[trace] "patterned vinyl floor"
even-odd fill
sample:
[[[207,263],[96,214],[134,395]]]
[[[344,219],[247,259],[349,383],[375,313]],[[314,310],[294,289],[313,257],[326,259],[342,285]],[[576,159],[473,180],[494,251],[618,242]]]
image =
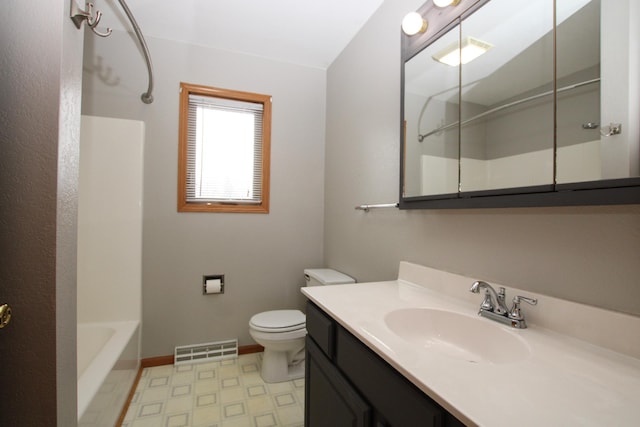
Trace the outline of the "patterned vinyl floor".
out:
[[[304,423],[304,379],[274,384],[263,383],[259,373],[262,352],[240,356],[236,359],[194,364],[161,366],[144,369],[135,393],[122,426],[127,427],[259,427],[302,427]]]

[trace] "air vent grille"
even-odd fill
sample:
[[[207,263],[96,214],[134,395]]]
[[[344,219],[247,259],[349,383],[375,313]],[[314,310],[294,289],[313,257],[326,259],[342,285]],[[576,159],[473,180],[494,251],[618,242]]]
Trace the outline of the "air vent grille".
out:
[[[182,346],[175,347],[174,362],[175,365],[190,363],[200,363],[233,358],[237,358],[238,354],[238,343],[237,339],[230,340]]]

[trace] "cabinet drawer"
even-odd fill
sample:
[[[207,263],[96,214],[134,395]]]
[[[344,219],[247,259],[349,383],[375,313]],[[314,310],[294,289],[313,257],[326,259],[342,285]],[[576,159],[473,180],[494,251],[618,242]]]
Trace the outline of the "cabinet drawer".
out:
[[[443,426],[444,414],[443,409],[366,346],[342,327],[337,325],[336,338],[336,363],[339,368],[385,420],[385,425],[400,427],[409,426]]]
[[[306,323],[307,334],[312,338],[321,350],[331,359],[333,360],[335,344],[335,326],[333,320],[321,311],[316,305],[309,301],[307,302]]]

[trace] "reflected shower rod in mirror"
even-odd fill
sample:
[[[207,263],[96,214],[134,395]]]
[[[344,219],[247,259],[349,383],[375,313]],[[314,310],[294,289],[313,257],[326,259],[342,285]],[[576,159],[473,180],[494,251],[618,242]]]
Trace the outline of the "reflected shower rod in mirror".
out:
[[[107,28],[105,33],[100,32],[95,28],[99,23],[103,13],[97,10],[93,16],[93,3],[86,2],[86,10],[80,9],[75,0],[71,0],[70,13],[70,18],[79,30],[83,21],[86,21],[87,26],[97,35],[101,37],[108,37],[112,32],[111,28]],[[147,91],[140,96],[143,103],[148,104],[153,103],[153,97],[152,93],[153,87],[153,73],[152,64],[147,44],[137,23],[126,3],[125,0],[118,0],[121,6],[131,23],[137,37],[140,42],[145,59],[148,71],[148,77],[149,81]]]
[[[499,106],[483,112],[461,122],[457,121],[430,131],[424,134],[418,134],[418,141],[421,142],[425,139],[430,136],[449,129],[459,125],[463,125],[482,118],[499,111],[524,103],[554,94],[554,90],[548,91],[528,97],[505,104]],[[555,93],[560,93],[591,84],[600,82],[600,78],[593,79],[570,85],[555,90]],[[618,133],[612,132],[602,136],[609,136]]]

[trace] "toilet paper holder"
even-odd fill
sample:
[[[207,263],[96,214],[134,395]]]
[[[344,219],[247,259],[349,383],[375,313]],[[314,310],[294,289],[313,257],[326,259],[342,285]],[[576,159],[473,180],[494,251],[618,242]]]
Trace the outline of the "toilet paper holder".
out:
[[[220,294],[224,293],[224,275],[203,275],[202,287],[202,291],[203,295],[207,295]]]

